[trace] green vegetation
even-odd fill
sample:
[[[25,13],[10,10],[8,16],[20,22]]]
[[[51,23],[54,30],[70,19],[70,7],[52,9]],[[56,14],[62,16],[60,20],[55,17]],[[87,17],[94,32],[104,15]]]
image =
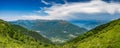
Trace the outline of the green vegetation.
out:
[[[50,41],[45,38],[41,36],[37,33],[32,31],[28,31],[28,30],[22,27],[16,25],[12,25],[2,20],[0,20],[0,48],[49,48],[53,45],[50,46],[50,42],[47,41]]]
[[[26,29],[26,28],[23,27],[18,25],[12,24],[12,26],[11,24],[12,28],[19,30],[20,32],[24,34],[32,37],[42,42],[49,43],[51,44],[52,42],[48,39],[42,36],[38,33],[34,31],[30,30],[32,31]]]
[[[120,48],[120,37],[119,39],[120,35],[120,19],[112,21],[110,23],[104,24],[95,28],[80,36],[66,43],[65,42],[64,48]]]
[[[47,43],[49,40],[46,40],[48,39],[42,37],[40,38],[36,37],[38,36],[33,36],[36,35],[38,33],[36,33],[33,35],[31,33],[33,32],[34,33],[34,31],[28,32],[26,31],[29,31],[22,27],[21,28],[17,28],[18,26],[8,24],[7,22],[0,20],[0,48],[120,48],[120,19],[117,20],[115,20],[110,22],[106,24],[101,25],[81,35],[74,39],[67,42],[62,45],[52,45],[51,42]],[[41,39],[45,39],[46,41],[41,40]]]
[[[62,43],[74,38],[80,35],[81,34],[82,34],[87,31],[86,29],[79,27],[66,21],[62,20],[17,20],[19,21],[14,21],[10,22],[10,23],[19,25],[24,27],[30,30],[33,30],[44,36],[52,41],[52,42],[57,43]]]

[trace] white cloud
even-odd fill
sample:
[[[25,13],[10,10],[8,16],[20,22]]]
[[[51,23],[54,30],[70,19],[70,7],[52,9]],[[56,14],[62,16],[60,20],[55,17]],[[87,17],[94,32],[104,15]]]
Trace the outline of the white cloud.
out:
[[[106,12],[112,14],[116,13],[114,12],[119,12],[120,6],[120,4],[112,3],[108,3],[101,1],[92,1],[88,3],[72,3],[61,5],[53,5],[52,7],[48,8],[46,8],[44,9],[46,13],[47,13],[51,16],[68,16],[75,13],[89,13],[87,14],[96,13],[102,13]]]
[[[45,0],[41,0],[41,2],[47,5],[51,4],[45,1]]]
[[[81,19],[83,18],[79,18],[82,16],[77,16],[75,15],[76,13],[80,15],[83,13],[84,14],[94,14],[99,13],[97,14],[102,13],[108,13],[112,15],[116,13],[119,13],[120,15],[120,3],[107,3],[103,1],[99,0],[94,0],[90,2],[80,3],[82,2],[74,3],[69,3],[67,2],[67,4],[52,4],[54,5],[48,8],[42,8],[42,10],[39,10],[48,14],[47,16],[42,16],[32,15],[28,15],[16,17],[14,18],[15,17],[11,17],[8,19],[12,18],[13,20],[24,19],[32,20],[35,19],[47,19],[51,20],[56,19],[61,19],[65,20],[74,19]],[[93,18],[95,17],[96,19],[100,18],[101,19],[103,17],[104,18],[104,16],[102,16],[102,17],[98,16],[94,16],[94,17],[90,16],[92,17],[86,16],[86,18],[84,17],[86,19]],[[50,3],[48,3],[43,0],[41,0],[43,3],[48,4]],[[5,19],[5,18],[6,17],[2,18]],[[65,1],[66,3],[66,0],[64,0]],[[7,16],[6,18],[8,18]]]
[[[65,4],[68,4],[67,0],[63,0]]]
[[[92,0],[94,1],[84,3],[78,2],[80,3],[74,3],[60,4],[62,5],[58,4],[54,4],[52,7],[48,8],[43,8],[44,12],[48,14],[49,15],[45,17],[41,17],[39,18],[46,19],[66,19],[79,18],[76,16],[72,14],[79,13],[91,14],[102,13],[107,13],[111,14],[111,15],[116,13],[120,13],[120,4],[118,3],[107,3],[103,1],[99,0]]]

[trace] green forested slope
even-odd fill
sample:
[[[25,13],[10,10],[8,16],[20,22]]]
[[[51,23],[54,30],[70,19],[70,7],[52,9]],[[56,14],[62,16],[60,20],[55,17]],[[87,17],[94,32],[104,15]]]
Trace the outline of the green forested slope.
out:
[[[48,39],[42,36],[38,33],[34,31],[30,30],[27,29],[21,26],[13,24],[11,24],[12,28],[19,30],[20,32],[26,35],[31,36],[36,39],[42,42],[49,43],[51,44],[52,42]]]
[[[49,42],[48,41],[50,40],[48,40],[36,33],[32,31],[29,31],[26,29],[16,25],[12,25],[2,20],[0,20],[0,48],[48,48],[52,47],[48,44]]]
[[[39,33],[49,39],[53,42],[57,44],[65,42],[78,36],[81,34],[82,34],[87,31],[87,29],[80,27],[79,27],[75,25],[70,23],[70,22],[63,20],[19,20],[17,21],[11,21],[10,23],[19,25],[24,27],[30,30],[33,30]]]
[[[115,20],[110,22],[106,24],[104,24],[93,29],[82,35],[81,35],[78,37],[65,43],[63,46],[59,45],[58,47],[56,44],[56,46],[45,44],[45,43],[44,41],[40,41],[36,40],[38,38],[32,37],[35,35],[30,35],[28,32],[28,34],[24,32],[20,33],[22,32],[19,30],[25,30],[23,29],[17,30],[20,28],[16,29],[18,28],[14,25],[14,29],[13,26],[1,20],[0,21],[0,48],[4,47],[8,48],[12,47],[10,48],[120,48],[120,19],[117,20]]]
[[[120,48],[120,19],[112,21],[110,23],[104,24],[95,28],[96,29],[93,29],[86,33],[68,42],[62,47],[65,48]]]

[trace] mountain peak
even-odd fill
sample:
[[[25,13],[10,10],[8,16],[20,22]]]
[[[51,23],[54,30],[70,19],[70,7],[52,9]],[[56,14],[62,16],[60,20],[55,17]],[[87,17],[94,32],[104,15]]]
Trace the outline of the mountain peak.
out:
[[[72,37],[68,35],[71,34],[75,36],[77,36],[87,31],[85,28],[79,27],[64,20],[26,20],[22,21],[14,21],[10,23],[20,25],[31,30],[37,31],[38,32],[49,39],[53,41],[51,42],[55,42],[60,43],[58,42],[62,43],[61,42],[69,41],[68,40],[76,37]]]

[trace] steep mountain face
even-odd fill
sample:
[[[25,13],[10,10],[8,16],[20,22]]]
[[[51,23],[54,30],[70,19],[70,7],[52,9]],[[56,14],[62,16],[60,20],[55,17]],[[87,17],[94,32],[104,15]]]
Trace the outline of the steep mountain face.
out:
[[[16,25],[12,25],[2,20],[0,20],[0,48],[45,48],[49,47],[47,48],[51,47],[48,45],[52,43],[51,42],[45,38],[43,37],[39,34],[33,31],[30,31],[20,26]]]
[[[66,43],[65,44],[63,47],[64,48],[120,48],[120,19],[116,20],[110,22],[106,24],[104,24],[93,29],[82,35],[81,35],[78,37]]]
[[[58,43],[65,42],[66,41],[74,38],[83,33],[87,31],[86,29],[82,28],[81,28],[66,21],[60,20],[20,20],[16,21],[13,21],[9,23],[20,25],[31,30],[33,30],[41,34],[45,37],[51,40],[53,41],[51,42]]]

